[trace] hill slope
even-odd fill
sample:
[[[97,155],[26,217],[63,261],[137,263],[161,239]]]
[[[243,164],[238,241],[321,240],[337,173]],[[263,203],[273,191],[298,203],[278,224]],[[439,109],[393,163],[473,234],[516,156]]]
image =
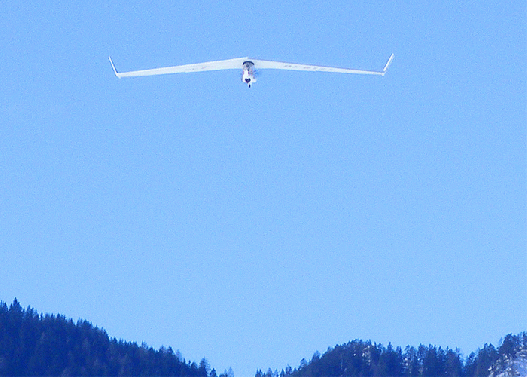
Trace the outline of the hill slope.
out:
[[[490,377],[523,377],[527,376],[527,349],[526,344],[520,345],[519,344],[515,350],[514,355],[502,355],[492,367],[491,370]]]
[[[499,377],[518,376],[527,377],[527,331],[517,335],[508,335],[501,341],[498,349],[491,344],[485,344],[484,347],[472,353],[464,360],[459,350],[437,347],[431,345],[415,347],[407,346],[404,350],[400,347],[394,348],[390,343],[387,347],[370,341],[355,340],[342,345],[335,346],[322,355],[316,351],[309,363],[304,358],[300,366],[294,370],[290,367],[280,373],[269,370],[265,374],[260,370],[256,373],[255,377],[276,377],[289,376],[296,377],[335,376],[379,376],[401,377],[442,376],[477,377],[485,376]]]
[[[74,322],[60,315],[39,315],[29,306],[25,311],[16,299],[9,307],[0,301],[0,375],[20,376],[25,375],[73,375],[77,376],[88,375],[151,375],[208,377],[208,363],[203,359],[199,365],[190,362],[186,363],[178,353],[174,354],[171,348],[156,350],[143,345],[109,338],[105,331],[93,326],[87,321]]]
[[[186,362],[178,352],[174,353],[172,348],[153,349],[144,344],[140,346],[135,343],[110,338],[106,332],[85,321],[74,322],[61,315],[40,315],[32,308],[23,309],[16,299],[9,307],[0,300],[0,375],[20,376],[25,375],[61,375],[65,376],[110,375],[118,376],[131,375],[146,375],[216,377],[216,370],[210,370],[207,360],[202,359],[199,365],[194,362]],[[460,376],[464,377],[481,376],[501,377],[518,376],[527,377],[527,331],[517,335],[506,335],[497,348],[490,344],[486,344],[463,360],[459,350],[421,345],[417,348],[408,346],[404,350],[400,347],[386,346],[368,341],[356,340],[330,348],[322,355],[316,351],[309,363],[303,359],[300,366],[294,370],[290,367],[280,373],[268,370],[267,374],[257,370],[256,377],[291,376],[295,377],[336,376],[445,376]],[[219,377],[231,377],[235,374],[230,370]]]

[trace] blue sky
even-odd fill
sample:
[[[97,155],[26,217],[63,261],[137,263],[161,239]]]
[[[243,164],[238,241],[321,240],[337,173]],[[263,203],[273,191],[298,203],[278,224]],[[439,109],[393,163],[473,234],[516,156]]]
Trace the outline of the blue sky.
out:
[[[16,296],[23,306],[88,320],[116,338],[179,349],[185,358],[199,362],[203,356],[220,372],[232,367],[236,376],[252,376],[257,369],[297,367],[302,358],[310,359],[314,352],[358,338],[402,346],[425,344],[458,347],[467,355],[484,344],[527,329],[526,123],[526,4],[518,0],[501,7],[490,1],[443,1],[438,4],[419,1],[292,2],[128,1],[54,2],[44,8],[41,2],[7,0],[0,15],[0,250],[1,300],[10,303]],[[380,70],[392,52],[396,55],[386,77],[264,70],[251,90],[241,83],[236,70],[118,80],[112,73],[108,54],[122,71],[249,56],[254,58]]]

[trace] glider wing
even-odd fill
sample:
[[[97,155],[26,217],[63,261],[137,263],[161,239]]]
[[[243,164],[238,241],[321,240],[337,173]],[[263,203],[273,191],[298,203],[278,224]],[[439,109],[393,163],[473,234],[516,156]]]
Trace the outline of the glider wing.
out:
[[[109,60],[116,76],[120,78],[127,77],[148,76],[165,74],[176,73],[186,73],[217,70],[238,69],[242,69],[243,63],[248,58],[239,58],[217,61],[212,61],[195,64],[188,64],[170,67],[166,67],[143,70],[139,70],[126,72],[118,72],[110,56]]]
[[[286,70],[309,71],[320,71],[324,72],[345,73],[365,74],[378,75],[384,76],[388,67],[395,56],[392,54],[389,59],[382,71],[359,70],[355,69],[332,67],[312,65],[292,63],[274,61],[260,60],[255,59],[251,60],[255,65],[256,69],[279,69]]]

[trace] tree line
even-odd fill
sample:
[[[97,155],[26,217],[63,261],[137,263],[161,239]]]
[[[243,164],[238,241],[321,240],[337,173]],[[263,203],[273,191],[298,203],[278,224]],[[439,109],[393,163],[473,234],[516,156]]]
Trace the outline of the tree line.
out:
[[[232,369],[218,375],[215,369],[211,369],[206,359],[202,359],[199,364],[184,359],[179,351],[174,352],[171,347],[156,350],[146,345],[110,338],[105,330],[95,327],[85,320],[74,321],[62,315],[40,314],[30,307],[23,309],[16,298],[10,306],[0,300],[0,376],[58,375],[65,376],[130,376],[143,376],[234,377]],[[387,346],[369,341],[356,340],[330,348],[322,355],[317,351],[309,362],[303,358],[298,368],[288,366],[280,372],[269,369],[265,373],[258,369],[254,377],[316,377],[320,376],[407,377],[445,376],[468,377],[496,375],[506,367],[508,361],[519,356],[527,359],[527,331],[517,335],[506,335],[497,348],[488,343],[464,359],[458,349],[443,348],[430,345],[417,347],[407,346],[404,350],[400,347]]]
[[[0,300],[0,375],[5,376],[55,375],[76,376],[110,375],[115,376],[141,376],[150,375],[201,377],[216,376],[216,370],[211,370],[206,359],[202,359],[199,364],[185,360],[178,351],[174,352],[171,347],[155,350],[145,344],[139,344],[110,338],[104,330],[96,327],[86,321],[80,320],[76,322],[61,315],[40,315],[30,307],[23,309],[16,298],[10,306]]]
[[[309,362],[302,358],[299,367],[293,370],[290,366],[280,372],[269,369],[265,373],[258,369],[254,377],[287,377],[343,376],[380,377],[384,376],[395,377],[434,377],[441,376],[464,377],[475,377],[497,375],[506,365],[506,361],[519,356],[527,358],[527,331],[517,335],[508,335],[500,341],[499,347],[495,347],[491,344],[486,344],[481,348],[464,359],[459,350],[441,347],[420,345],[419,347],[407,346],[404,350],[400,347],[395,348],[390,344],[386,347],[380,344],[369,341],[356,340],[330,348],[322,357],[317,350]]]

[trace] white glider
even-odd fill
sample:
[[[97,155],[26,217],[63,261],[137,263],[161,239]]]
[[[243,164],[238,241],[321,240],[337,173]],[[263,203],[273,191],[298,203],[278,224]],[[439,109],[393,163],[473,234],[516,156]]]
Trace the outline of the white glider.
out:
[[[242,81],[246,83],[249,89],[256,80],[255,69],[274,69],[304,71],[315,71],[341,73],[367,74],[384,76],[388,68],[394,57],[393,53],[385,65],[382,71],[374,71],[311,65],[273,61],[244,58],[239,58],[217,61],[212,61],[195,64],[188,64],[176,66],[125,72],[119,72],[116,68],[110,56],[108,57],[117,78],[130,77],[146,76],[175,73],[187,73],[205,71],[237,69],[242,69]]]

